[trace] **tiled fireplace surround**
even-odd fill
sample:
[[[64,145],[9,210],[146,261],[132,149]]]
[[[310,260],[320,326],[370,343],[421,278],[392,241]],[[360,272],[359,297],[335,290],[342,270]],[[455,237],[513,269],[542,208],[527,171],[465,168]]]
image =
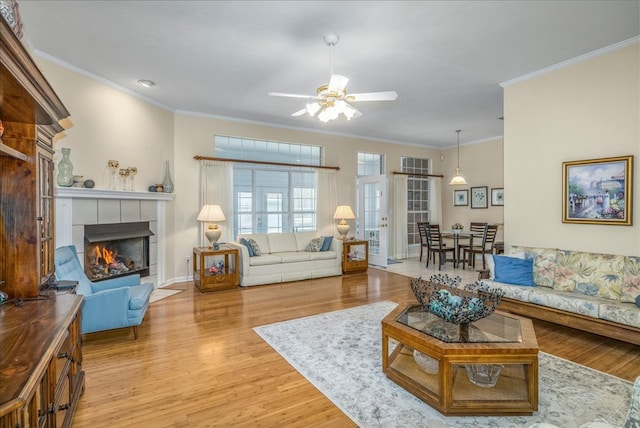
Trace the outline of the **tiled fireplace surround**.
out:
[[[166,203],[172,199],[174,195],[165,193],[121,191],[113,190],[76,188],[56,188],[56,246],[75,245],[77,249],[81,264],[84,265],[84,225],[149,221],[149,228],[154,234],[149,241],[149,264],[150,276],[143,279],[147,282],[153,282],[156,288],[164,285],[166,280],[164,268],[166,257]]]

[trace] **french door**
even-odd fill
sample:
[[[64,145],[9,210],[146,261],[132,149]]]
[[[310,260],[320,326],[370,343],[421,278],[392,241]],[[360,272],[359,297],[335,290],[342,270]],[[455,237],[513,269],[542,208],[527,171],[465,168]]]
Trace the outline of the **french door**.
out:
[[[357,235],[358,239],[369,241],[369,263],[379,266],[387,267],[388,245],[388,217],[387,178],[384,174],[377,176],[359,176],[357,180],[357,193],[358,197],[357,206]]]

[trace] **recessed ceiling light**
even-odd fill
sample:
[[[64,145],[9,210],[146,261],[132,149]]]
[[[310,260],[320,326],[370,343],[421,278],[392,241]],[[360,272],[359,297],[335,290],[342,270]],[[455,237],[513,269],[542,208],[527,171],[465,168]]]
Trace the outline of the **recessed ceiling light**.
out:
[[[150,80],[146,80],[142,79],[144,80],[138,80],[137,83],[142,86],[146,88],[150,88],[154,86],[155,86],[155,82],[154,82]]]

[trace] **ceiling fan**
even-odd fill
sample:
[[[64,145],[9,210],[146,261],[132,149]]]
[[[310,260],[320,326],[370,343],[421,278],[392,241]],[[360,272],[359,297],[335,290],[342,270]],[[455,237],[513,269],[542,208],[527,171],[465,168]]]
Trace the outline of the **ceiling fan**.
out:
[[[323,122],[327,122],[338,118],[342,113],[348,120],[362,116],[362,113],[350,104],[354,102],[371,101],[392,101],[397,99],[397,93],[394,91],[372,92],[353,94],[347,93],[346,86],[349,80],[347,77],[333,73],[332,54],[332,48],[339,42],[339,36],[335,34],[328,34],[323,37],[325,44],[329,46],[330,50],[330,72],[331,76],[328,86],[327,84],[319,86],[316,91],[316,95],[308,95],[274,92],[269,93],[270,96],[274,96],[315,100],[307,104],[306,107],[293,113],[292,116],[300,116],[306,113],[312,116],[316,116]]]

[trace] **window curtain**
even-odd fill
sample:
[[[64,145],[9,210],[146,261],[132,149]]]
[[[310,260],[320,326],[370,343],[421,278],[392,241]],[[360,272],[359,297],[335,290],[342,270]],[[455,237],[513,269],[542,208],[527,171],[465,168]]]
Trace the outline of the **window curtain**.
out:
[[[220,206],[225,217],[226,221],[218,223],[222,233],[220,242],[226,242],[236,239],[233,235],[234,227],[233,202],[233,167],[231,162],[211,161],[206,161],[202,160],[200,166],[200,205],[197,210],[198,214],[203,205],[207,204]],[[201,223],[199,229],[199,239],[201,247],[209,245],[204,234],[205,229],[209,226],[205,223]]]
[[[442,223],[442,208],[441,195],[442,191],[441,186],[442,179],[439,177],[431,177],[430,181],[429,190],[430,199],[429,203],[430,207],[429,218],[429,223],[440,224],[441,230],[446,229]]]
[[[322,236],[336,236],[336,225],[333,219],[333,215],[337,206],[337,183],[336,179],[337,171],[324,169],[316,169],[316,187],[317,191],[316,210],[316,229]]]
[[[405,259],[409,257],[407,226],[407,218],[408,214],[407,209],[408,201],[407,197],[408,191],[407,187],[408,181],[408,175],[395,174],[393,178],[393,189],[394,199],[392,216],[393,220],[393,245],[392,254],[395,259]]]

